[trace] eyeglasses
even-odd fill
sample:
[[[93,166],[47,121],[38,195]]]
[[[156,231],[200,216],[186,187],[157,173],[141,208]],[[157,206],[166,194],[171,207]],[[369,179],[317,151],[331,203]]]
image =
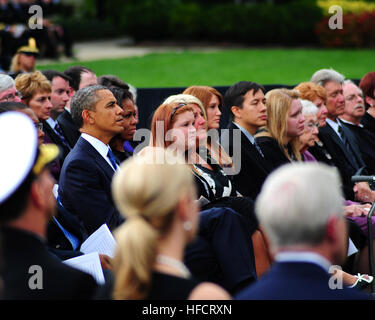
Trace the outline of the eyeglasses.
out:
[[[310,130],[312,130],[315,126],[318,130],[319,128],[319,123],[305,123],[305,127],[306,127]]]
[[[35,125],[35,129],[36,128],[39,130],[43,131],[43,123],[40,122],[38,123],[33,124]]]
[[[187,105],[187,103],[181,103],[177,105],[173,110],[171,116],[171,121],[174,116],[177,110],[182,107]]]
[[[20,91],[19,93],[18,90],[16,93],[12,94],[10,94],[0,99],[0,101],[7,101],[5,102],[11,101],[11,102],[15,100],[16,98],[17,97],[21,99],[22,99],[22,95]]]

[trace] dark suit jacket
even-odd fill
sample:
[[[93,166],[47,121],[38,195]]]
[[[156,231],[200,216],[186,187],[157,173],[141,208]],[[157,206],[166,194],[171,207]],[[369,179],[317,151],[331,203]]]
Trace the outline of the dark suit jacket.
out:
[[[57,123],[58,122],[71,148],[73,148],[80,136],[80,132],[73,120],[71,115],[69,111],[65,110],[64,111],[57,119]]]
[[[375,118],[374,118],[367,112],[365,112],[365,113],[361,120],[361,124],[368,130],[374,134],[375,134]]]
[[[347,127],[353,134],[356,137],[361,154],[362,157],[367,169],[369,174],[375,174],[375,133],[372,132],[363,127],[341,121],[341,123]]]
[[[269,272],[263,276],[260,280],[242,291],[235,298],[241,300],[330,300],[334,299],[338,300],[347,299],[355,300],[362,299],[369,299],[369,296],[355,289],[346,288],[333,290],[329,288],[329,281],[330,275],[319,266],[308,262],[276,262],[271,268]]]
[[[255,139],[261,148],[264,155],[264,160],[267,164],[267,168],[269,168],[269,173],[281,166],[285,164],[290,163],[290,161],[284,153],[277,140],[271,137],[266,136],[262,136]]]
[[[49,164],[49,168],[51,173],[57,182],[59,180],[61,168],[62,168],[63,152],[62,148],[59,145],[59,156],[55,159]],[[45,137],[44,135],[43,142],[45,144],[53,144],[56,142],[53,142],[51,138],[45,133]],[[45,132],[44,125],[43,123],[43,131]]]
[[[236,190],[244,196],[247,196],[255,199],[260,191],[262,185],[268,174],[269,169],[267,168],[267,164],[254,146],[241,131],[241,139],[240,143],[241,151],[241,168],[239,173],[233,176],[232,180]],[[233,156],[234,143],[238,143],[239,141],[233,142],[233,129],[241,130],[231,122],[228,126],[229,134],[229,154]]]
[[[102,224],[106,223],[111,231],[119,226],[124,220],[114,205],[111,192],[111,182],[114,172],[112,168],[90,143],[80,136],[75,146],[71,151],[65,160],[60,176],[59,185],[59,194],[62,205],[82,222],[89,235],[98,229]]]
[[[45,134],[45,142],[51,142],[55,144],[59,147],[60,151],[60,153],[59,157],[61,165],[61,167],[64,161],[64,160],[70,151],[70,149],[63,143],[61,139],[56,133],[52,127],[44,120],[42,121],[43,125],[43,131]]]
[[[355,136],[351,133],[349,129],[344,126],[342,126],[350,144],[354,151],[355,152],[351,154],[356,157],[359,164],[359,166],[352,161],[348,151],[343,143],[340,138],[332,128],[328,124],[324,127],[320,128],[319,133],[319,139],[323,142],[325,147],[329,153],[332,157],[332,161],[339,171],[343,182],[345,197],[347,199],[354,200],[354,196],[353,187],[354,185],[351,181],[351,177],[362,167],[366,167],[361,156]]]
[[[65,235],[54,219],[51,219],[47,227],[47,244],[51,252],[63,260],[84,254],[79,251],[79,247],[75,250],[73,250],[72,244]],[[76,237],[79,242],[79,246],[87,239],[87,233],[81,222],[77,218],[77,217],[68,212],[63,206],[57,203],[57,213],[55,217],[60,224],[69,232]]]
[[[1,247],[1,276],[4,284],[3,293],[3,299],[10,299],[90,299],[94,294],[97,287],[95,280],[88,274],[72,268],[64,264],[48,252],[45,245],[39,237],[31,233],[18,229],[1,227],[0,232],[2,240]],[[36,283],[31,277],[36,274],[35,270],[29,273],[30,267],[35,265],[41,267],[42,273],[42,289],[30,289],[29,282]]]

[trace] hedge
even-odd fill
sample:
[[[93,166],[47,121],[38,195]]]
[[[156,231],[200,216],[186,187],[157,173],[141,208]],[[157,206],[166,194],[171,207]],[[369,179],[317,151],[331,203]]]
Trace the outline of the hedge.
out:
[[[76,15],[62,19],[63,23],[71,30],[75,40],[101,38],[125,35],[133,37],[136,41],[147,40],[171,40],[182,41],[186,40],[220,42],[238,42],[251,45],[280,45],[284,46],[307,45],[315,45],[319,44],[326,47],[364,47],[375,46],[375,11],[369,11],[375,6],[375,2],[369,3],[363,1],[334,0],[344,6],[344,30],[330,30],[328,24],[329,18],[327,5],[335,1],[309,0],[293,1],[278,5],[262,2],[237,4],[220,1],[146,0],[106,0],[104,4],[107,15],[106,19],[99,21],[93,17],[95,9],[95,0],[84,0],[84,6],[76,10]]]
[[[141,1],[131,0],[126,1],[112,0],[106,3],[111,7],[113,12],[109,18],[125,33],[139,40],[169,39],[174,40],[217,40],[260,44],[277,42],[281,44],[310,43],[316,43],[314,32],[315,23],[323,17],[321,9],[316,6],[315,1],[306,0],[293,2],[283,5],[274,5],[266,3],[251,4],[246,3],[239,5],[233,3],[227,4],[205,4],[175,0],[145,0]]]

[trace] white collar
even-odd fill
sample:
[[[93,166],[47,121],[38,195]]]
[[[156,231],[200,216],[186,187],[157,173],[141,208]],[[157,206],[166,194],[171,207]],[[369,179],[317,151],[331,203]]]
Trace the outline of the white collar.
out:
[[[237,123],[233,122],[232,123],[238,127],[241,131],[248,139],[253,145],[255,141],[255,139],[247,130]]]
[[[351,122],[341,118],[339,118],[341,122],[342,121],[344,123],[350,124],[354,126],[357,126],[363,128],[363,125],[361,123],[357,125]]]
[[[108,152],[109,146],[105,144],[100,140],[86,133],[82,133],[81,136],[83,138],[91,144],[104,158],[107,158],[107,154]]]
[[[303,252],[288,251],[284,252],[280,252],[275,255],[275,260],[279,262],[306,262],[315,264],[319,266],[327,272],[329,272],[329,269],[332,264],[331,262],[321,255],[314,252],[309,252],[307,251]]]
[[[341,136],[339,132],[339,128],[340,124],[339,124],[338,120],[334,121],[328,118],[326,120],[327,124],[331,127],[340,138],[341,139],[342,139]]]
[[[96,151],[100,153],[100,154],[115,171],[116,171],[116,168],[114,168],[110,161],[108,157],[108,150],[111,148],[98,139],[86,133],[82,133],[81,136],[83,138],[87,141],[94,147]]]
[[[57,121],[53,120],[50,116],[46,121],[51,127],[53,130],[55,128],[56,122]]]

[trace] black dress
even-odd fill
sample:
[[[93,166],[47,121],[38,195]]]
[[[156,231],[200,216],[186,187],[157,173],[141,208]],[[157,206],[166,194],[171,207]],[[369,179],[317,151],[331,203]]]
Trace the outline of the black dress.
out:
[[[158,272],[153,272],[152,275],[151,287],[150,288],[149,293],[146,299],[149,300],[187,300],[193,290],[200,282],[192,278],[188,279],[167,274]]]
[[[308,150],[316,159],[317,161],[322,162],[323,162],[329,165],[334,166],[334,164],[332,160],[332,156],[325,147],[323,143],[324,142],[319,141],[317,142],[315,142],[314,146],[310,147]]]
[[[233,196],[237,196],[236,191],[229,178],[218,164],[211,164],[213,171],[199,164],[193,164],[194,168],[193,172],[195,177],[195,180],[198,191],[198,198],[202,196],[211,201],[224,197]]]
[[[244,218],[251,235],[259,225],[258,221],[254,213],[254,202],[252,198],[238,196],[236,190],[229,177],[224,172],[220,165],[213,160],[208,152],[207,157],[207,161],[213,169],[213,171],[199,164],[193,164],[194,168],[193,172],[195,176],[196,185],[197,187],[198,199],[202,196],[209,200],[210,202],[202,206],[200,210],[205,210],[217,207],[225,207],[230,208],[242,215]]]
[[[276,169],[282,165],[286,164],[291,162],[285,154],[276,139],[266,136],[256,137],[256,141],[259,145],[264,155],[264,159],[267,164],[267,168],[271,171],[269,173]],[[287,149],[290,150],[290,148]]]

